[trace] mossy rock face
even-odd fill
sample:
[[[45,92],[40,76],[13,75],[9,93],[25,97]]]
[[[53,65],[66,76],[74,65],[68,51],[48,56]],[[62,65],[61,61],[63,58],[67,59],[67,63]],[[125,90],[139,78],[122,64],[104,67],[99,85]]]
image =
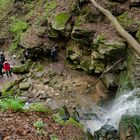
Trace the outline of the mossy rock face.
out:
[[[59,31],[64,30],[67,22],[68,22],[69,19],[71,15],[67,13],[60,13],[56,14],[52,19],[51,22],[52,29]]]
[[[66,50],[66,57],[74,62],[78,64],[80,61],[80,59],[82,55],[82,50],[80,48],[80,44],[78,42],[71,40],[70,42],[69,40]]]
[[[81,11],[81,12],[84,16],[86,21],[89,22],[100,22],[102,20],[102,16],[100,12],[94,7],[90,4],[88,4],[84,6],[83,7]]]
[[[71,34],[71,38],[76,41],[82,42],[86,44],[91,44],[92,40],[92,38],[95,32],[94,33],[93,29],[88,26],[85,22],[84,18],[82,16],[78,16],[80,17],[77,17],[74,27]]]
[[[81,60],[80,61],[80,66],[83,70],[88,72],[89,71],[90,71],[91,57],[89,56],[82,56]]]
[[[31,61],[27,61],[26,64],[19,66],[15,66],[12,68],[12,72],[14,73],[25,74],[23,73],[28,73],[30,70],[31,65],[32,67],[32,62]]]
[[[139,140],[140,138],[140,116],[136,115],[132,116],[128,115],[126,115],[122,116],[119,126],[120,136],[120,138],[122,140],[126,140],[129,136],[129,140]]]
[[[93,31],[89,30],[85,28],[81,28],[80,26],[78,27],[75,26],[73,29],[71,36],[72,39],[76,41],[82,42],[86,44],[90,44],[92,41]]]
[[[99,44],[99,47],[97,49],[100,54],[104,55],[106,60],[112,60],[113,58],[113,60],[118,57],[123,55],[125,52],[126,46],[124,42],[115,40],[107,40],[109,41],[105,41],[104,44]]]

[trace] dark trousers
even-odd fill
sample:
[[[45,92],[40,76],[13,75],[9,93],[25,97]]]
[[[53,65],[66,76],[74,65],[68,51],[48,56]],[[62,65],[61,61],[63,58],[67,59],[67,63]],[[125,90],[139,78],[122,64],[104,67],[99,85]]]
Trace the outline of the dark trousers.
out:
[[[0,75],[3,77],[2,69],[0,69]]]
[[[7,77],[12,76],[11,71],[11,70],[7,71],[6,72]]]
[[[51,55],[52,62],[57,62],[58,61],[58,57],[56,52],[53,52]]]

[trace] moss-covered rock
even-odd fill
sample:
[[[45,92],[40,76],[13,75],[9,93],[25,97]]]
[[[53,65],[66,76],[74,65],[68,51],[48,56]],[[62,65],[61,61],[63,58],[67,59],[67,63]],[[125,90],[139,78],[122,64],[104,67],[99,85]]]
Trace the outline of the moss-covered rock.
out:
[[[67,13],[57,13],[52,19],[50,23],[52,27],[52,29],[60,31],[60,30],[64,30],[67,22],[68,22],[69,19],[71,15]]]
[[[80,61],[80,59],[82,55],[82,50],[80,48],[80,44],[77,42],[72,40],[68,42],[66,50],[66,57],[71,60],[75,63],[78,64]]]
[[[124,12],[123,14],[117,17],[117,18],[120,23],[124,28],[126,30],[131,34],[133,35],[133,34],[137,32],[138,29],[140,24],[138,20],[134,19],[128,12]]]
[[[99,47],[97,49],[100,54],[104,55],[106,60],[115,60],[115,58],[119,58],[118,57],[123,55],[125,52],[126,46],[124,42],[122,41],[118,41],[120,40],[116,41],[118,40],[107,40],[109,41],[105,41],[104,44],[99,44]]]
[[[128,115],[123,115],[125,116],[122,116],[119,126],[120,136],[120,140],[126,140],[129,136],[129,140],[139,140],[140,138],[140,116],[136,115],[132,116]]]
[[[77,17],[74,27],[71,34],[71,38],[76,41],[82,42],[86,44],[91,44],[93,35],[94,35],[94,33],[93,29],[89,27],[89,26],[85,24],[84,18],[82,16],[78,16],[80,17]]]
[[[90,71],[91,57],[89,56],[82,56],[82,58],[80,60],[80,66],[84,71],[89,72],[90,72]]]
[[[81,12],[84,16],[85,20],[88,22],[100,22],[102,19],[102,14],[94,7],[90,4],[86,4],[88,5],[84,5],[82,8]]]
[[[26,64],[18,66],[14,66],[12,69],[12,70],[13,73],[17,73],[21,74],[28,73],[29,72],[32,65],[32,62],[31,61],[27,61]]]

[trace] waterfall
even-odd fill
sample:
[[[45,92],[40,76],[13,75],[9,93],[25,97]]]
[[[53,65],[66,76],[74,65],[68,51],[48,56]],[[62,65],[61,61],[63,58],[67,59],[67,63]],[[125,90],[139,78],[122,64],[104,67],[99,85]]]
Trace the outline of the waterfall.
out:
[[[115,99],[113,103],[108,107],[104,109],[102,109],[102,113],[101,111],[99,115],[98,113],[98,117],[97,117],[92,120],[88,120],[84,122],[86,129],[90,129],[93,134],[95,132],[93,131],[99,130],[103,125],[107,123],[112,125],[116,128],[118,129],[120,120],[121,120],[121,116],[125,114],[133,115],[134,114],[140,113],[140,101],[138,97],[139,95],[140,97],[140,89],[135,89],[132,91],[130,91],[122,95],[121,95]]]

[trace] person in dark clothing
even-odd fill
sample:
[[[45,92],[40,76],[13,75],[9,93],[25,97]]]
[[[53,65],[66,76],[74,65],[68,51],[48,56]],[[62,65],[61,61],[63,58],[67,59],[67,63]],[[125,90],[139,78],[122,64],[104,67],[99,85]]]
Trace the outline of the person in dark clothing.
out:
[[[51,49],[51,56],[52,62],[57,62],[58,60],[58,55],[57,51],[56,46],[53,46]]]
[[[0,74],[3,78],[2,68],[3,70],[3,64],[0,60]]]
[[[3,64],[5,61],[5,56],[2,51],[1,53],[0,51],[0,60]]]
[[[25,60],[29,59],[29,50],[27,49],[26,48],[23,52],[23,53]]]

